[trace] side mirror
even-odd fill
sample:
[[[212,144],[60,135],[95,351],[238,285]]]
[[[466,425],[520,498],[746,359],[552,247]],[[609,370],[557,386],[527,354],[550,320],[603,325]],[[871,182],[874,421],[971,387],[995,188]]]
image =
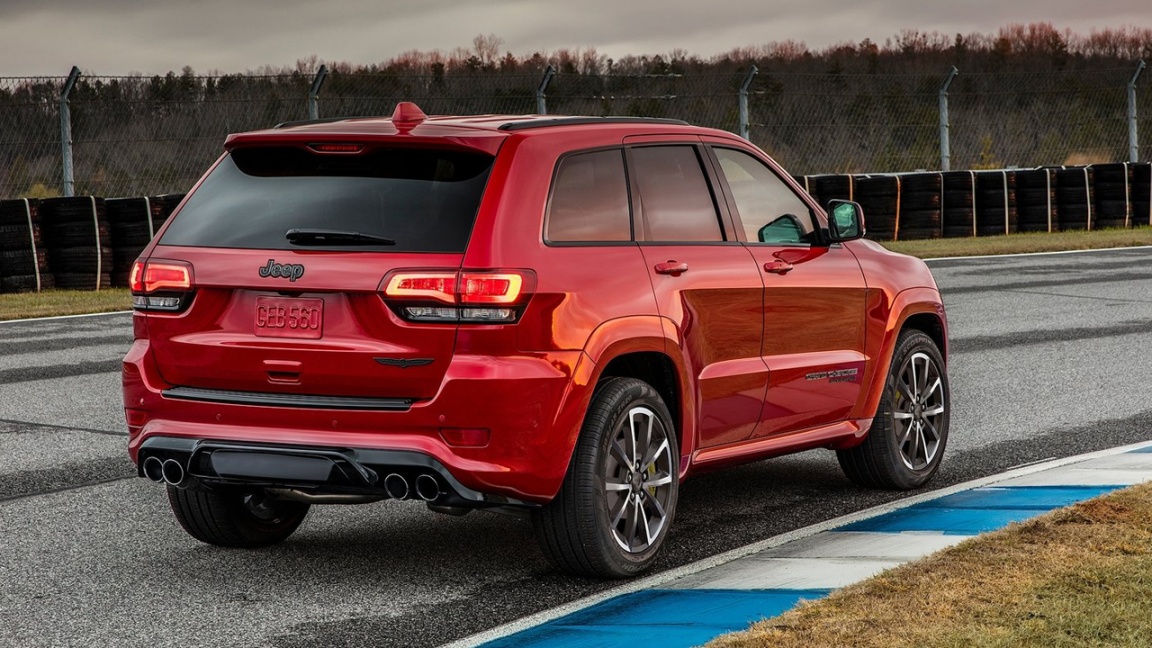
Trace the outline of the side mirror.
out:
[[[852,201],[832,200],[828,204],[829,238],[831,242],[841,242],[859,239],[865,235],[865,227],[863,211],[860,205]]]
[[[784,214],[758,230],[758,242],[765,243],[803,243],[803,228],[798,218],[792,214]]]

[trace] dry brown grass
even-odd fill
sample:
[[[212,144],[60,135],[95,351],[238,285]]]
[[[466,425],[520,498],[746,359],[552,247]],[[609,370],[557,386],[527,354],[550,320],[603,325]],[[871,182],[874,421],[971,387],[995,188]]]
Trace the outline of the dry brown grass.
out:
[[[5,320],[130,310],[131,298],[128,289],[116,288],[97,291],[53,290],[37,293],[0,294],[0,320]]]
[[[1152,245],[1152,227],[1145,226],[1131,229],[1106,229],[1080,232],[1028,233],[984,237],[882,242],[884,246],[894,251],[924,258],[1044,252]]]
[[[868,647],[1056,647],[1105,646],[1144,647],[1152,645],[1152,484],[1145,484],[1085,502],[962,544],[922,560],[909,563],[753,626],[748,632],[726,635],[708,644],[709,648]]]

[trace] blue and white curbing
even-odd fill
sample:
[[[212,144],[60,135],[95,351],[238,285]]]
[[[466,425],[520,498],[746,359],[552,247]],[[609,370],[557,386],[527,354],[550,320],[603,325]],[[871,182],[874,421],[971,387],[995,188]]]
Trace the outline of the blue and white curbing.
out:
[[[665,648],[698,646],[722,634],[747,628],[751,623],[787,612],[802,600],[820,599],[832,591],[978,535],[1134,484],[1152,480],[1152,441],[1023,467],[821,523],[674,569],[448,644],[445,648],[520,648],[629,647],[652,642]]]

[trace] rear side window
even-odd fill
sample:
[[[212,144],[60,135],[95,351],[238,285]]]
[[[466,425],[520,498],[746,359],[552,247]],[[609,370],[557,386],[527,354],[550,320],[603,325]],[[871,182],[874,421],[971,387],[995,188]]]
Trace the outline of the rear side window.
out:
[[[691,146],[656,146],[632,148],[632,159],[643,211],[645,240],[665,242],[707,242],[723,240],[717,209],[695,148]]]
[[[570,155],[562,159],[556,173],[546,220],[546,240],[558,242],[614,242],[631,240],[631,225],[629,201],[622,149]]]
[[[318,154],[295,147],[238,148],[224,159],[193,194],[163,236],[161,244],[181,246],[262,249],[299,249],[284,237],[289,229],[321,229],[364,233],[392,239],[396,245],[359,245],[352,247],[308,245],[308,249],[330,249],[411,252],[463,252],[467,244],[493,160],[490,155],[447,150],[386,148],[354,155]]]

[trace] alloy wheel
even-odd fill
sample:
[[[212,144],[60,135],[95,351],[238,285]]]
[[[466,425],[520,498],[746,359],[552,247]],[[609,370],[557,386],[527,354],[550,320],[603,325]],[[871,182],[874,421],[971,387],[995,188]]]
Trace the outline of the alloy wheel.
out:
[[[943,380],[940,369],[930,356],[921,351],[911,355],[900,368],[893,397],[893,416],[895,420],[896,439],[901,459],[905,466],[914,471],[922,470],[932,464],[941,446],[942,437],[941,430],[947,406]]]
[[[645,406],[637,406],[630,409],[621,424],[613,433],[604,467],[604,495],[612,537],[619,547],[630,553],[640,553],[654,545],[667,526],[669,505],[673,489],[673,471],[676,465],[673,461],[668,431],[654,411]]]

